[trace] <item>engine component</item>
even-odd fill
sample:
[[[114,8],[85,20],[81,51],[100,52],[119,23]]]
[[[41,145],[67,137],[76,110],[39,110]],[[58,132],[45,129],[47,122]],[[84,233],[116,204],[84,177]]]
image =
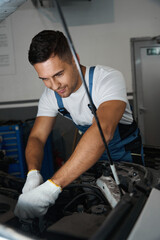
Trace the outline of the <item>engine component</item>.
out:
[[[111,176],[101,176],[101,177],[97,179],[96,183],[99,187],[103,193],[110,204],[112,208],[114,208],[120,200],[121,195],[120,194],[119,189],[117,185]]]

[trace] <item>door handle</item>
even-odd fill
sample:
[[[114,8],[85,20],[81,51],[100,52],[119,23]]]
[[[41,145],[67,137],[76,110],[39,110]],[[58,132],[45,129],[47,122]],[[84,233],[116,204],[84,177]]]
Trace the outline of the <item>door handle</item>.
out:
[[[138,108],[140,109],[139,110],[140,114],[146,112],[147,110],[148,109],[142,106]]]

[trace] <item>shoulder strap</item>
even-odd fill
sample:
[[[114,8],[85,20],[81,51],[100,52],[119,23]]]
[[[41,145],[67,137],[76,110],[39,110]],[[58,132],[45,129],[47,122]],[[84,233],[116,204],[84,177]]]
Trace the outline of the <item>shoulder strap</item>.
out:
[[[65,109],[63,103],[62,99],[58,93],[57,92],[53,92],[55,93],[56,100],[57,98],[57,102],[59,109],[58,108],[59,113],[60,113],[64,116],[68,117],[68,118],[72,119],[69,112]]]
[[[92,66],[91,68],[90,66],[89,73],[89,92],[92,100],[92,98],[92,92],[93,82],[93,78],[95,67],[96,66]],[[95,110],[96,112],[96,108],[93,102],[93,100],[92,102],[94,110],[93,108],[92,110],[92,107],[90,103],[88,105],[89,108],[91,111],[93,115]]]
[[[57,105],[58,103],[59,108],[64,108],[63,102],[61,97],[60,96],[57,92],[54,92],[57,100]]]
[[[92,99],[92,94],[93,80],[93,76],[95,68],[95,66],[91,66],[93,67],[90,67],[89,72],[89,91]]]

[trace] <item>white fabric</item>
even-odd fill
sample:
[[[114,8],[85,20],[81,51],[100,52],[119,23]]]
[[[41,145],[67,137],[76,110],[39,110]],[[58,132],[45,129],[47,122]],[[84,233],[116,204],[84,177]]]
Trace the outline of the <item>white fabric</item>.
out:
[[[53,205],[58,197],[61,191],[62,191],[60,187],[57,186],[48,180],[47,181],[36,188],[26,193],[20,195],[14,212],[15,216],[19,217],[21,219],[28,219],[38,217],[45,215],[49,207]]]
[[[119,100],[123,101],[127,103],[125,111],[120,122],[124,124],[131,124],[133,120],[131,110],[127,99],[125,82],[122,74],[118,71],[109,67],[101,66],[97,65],[95,69],[94,73],[92,93],[92,99],[97,109],[100,104],[106,101],[113,100]],[[67,109],[75,123],[83,126],[92,124],[92,120],[93,116],[88,106],[89,102],[83,83],[80,88],[74,93],[73,93],[68,97],[63,99],[63,103],[65,108]],[[46,87],[40,99],[37,116],[48,116],[53,117],[58,114],[58,108],[57,101],[55,97],[54,91],[47,88]],[[86,69],[85,79],[88,87],[89,83],[89,66]]]
[[[39,171],[37,170],[33,170],[31,171],[27,174],[27,176],[26,181],[22,190],[22,193],[25,193],[35,188],[41,184],[43,183],[43,179]]]

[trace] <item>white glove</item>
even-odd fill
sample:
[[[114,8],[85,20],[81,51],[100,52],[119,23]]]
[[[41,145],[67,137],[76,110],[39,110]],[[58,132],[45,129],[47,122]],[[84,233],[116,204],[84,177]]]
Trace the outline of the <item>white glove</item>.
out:
[[[39,171],[37,170],[32,170],[28,172],[26,181],[22,190],[22,193],[25,193],[35,188],[41,184],[43,183],[43,179]]]
[[[20,218],[21,219],[25,219],[39,217],[45,215],[49,207],[53,205],[58,197],[58,196],[62,190],[60,186],[58,186],[50,180],[47,180],[47,181],[36,188],[26,193],[20,195],[14,212],[16,216]]]

